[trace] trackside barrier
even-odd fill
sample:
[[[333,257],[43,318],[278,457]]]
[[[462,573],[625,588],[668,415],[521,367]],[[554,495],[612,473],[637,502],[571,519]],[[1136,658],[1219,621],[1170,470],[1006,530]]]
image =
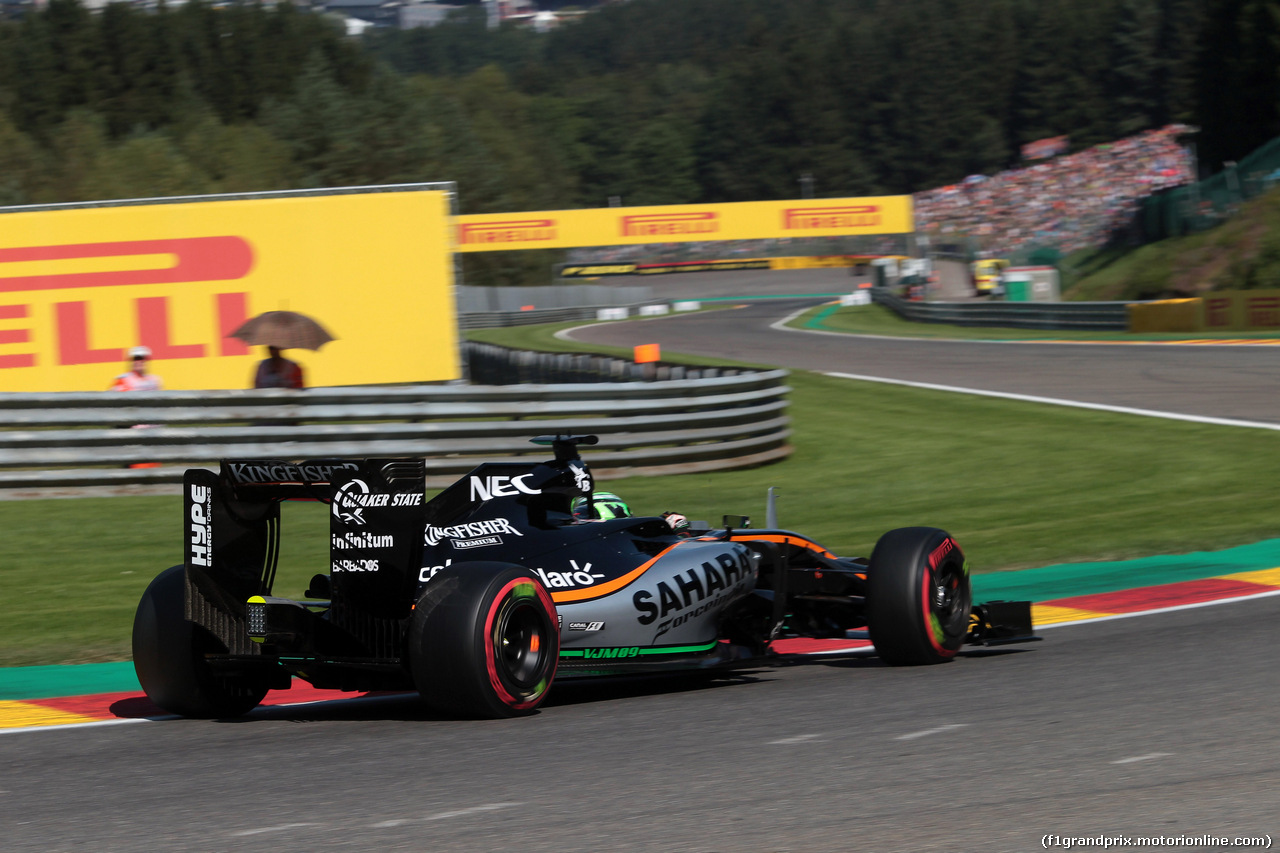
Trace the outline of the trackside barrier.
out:
[[[918,322],[976,326],[1071,330],[1108,330],[1125,331],[1128,327],[1128,302],[1039,303],[1033,302],[956,303],[911,301],[890,293],[885,287],[873,288],[872,301],[886,306],[905,319]]]
[[[460,313],[458,318],[459,328],[463,330],[506,327],[523,325],[579,321],[596,321],[598,310],[615,306],[579,306],[562,308],[536,309],[525,311],[506,311],[467,313]],[[639,306],[616,306],[625,309],[629,307],[635,308]]]
[[[459,285],[454,290],[459,313],[514,312],[525,310],[525,306],[532,305],[537,309],[549,309],[636,305],[654,301],[653,287],[646,285],[612,285],[573,284],[522,287],[504,286],[483,287]]]
[[[614,286],[584,284],[527,287],[483,287],[461,286],[456,288],[459,329],[490,328],[581,320],[588,321],[596,320],[600,311],[619,311],[618,319],[625,318],[628,312],[634,314],[642,307],[656,302],[652,287],[646,285]]]
[[[477,385],[504,385],[518,383],[545,384],[549,383],[624,382],[679,380],[751,375],[758,375],[759,371],[746,368],[722,367],[694,367],[663,362],[636,363],[628,359],[591,354],[549,353],[510,349],[499,345],[467,341],[464,351],[472,382]]]
[[[534,435],[557,432],[598,434],[601,444],[583,452],[597,477],[607,479],[634,474],[662,474],[747,467],[783,458],[790,453],[786,371],[735,371],[697,370],[668,365],[638,365],[597,356],[594,375],[583,360],[573,363],[550,356],[529,360],[525,353],[523,370],[547,376],[572,374],[574,378],[533,385],[440,385],[340,387],[288,390],[32,393],[0,394],[0,490],[12,498],[25,490],[74,492],[85,487],[113,487],[120,494],[161,486],[179,488],[186,467],[213,467],[219,458],[300,460],[327,457],[425,456],[428,488],[443,487],[482,461],[511,461],[547,453],[527,440]],[[606,381],[614,371],[622,381]]]
[[[1194,332],[1200,330],[1203,299],[1195,298],[1171,299],[1129,304],[1128,309],[1128,331],[1136,333],[1161,332]]]

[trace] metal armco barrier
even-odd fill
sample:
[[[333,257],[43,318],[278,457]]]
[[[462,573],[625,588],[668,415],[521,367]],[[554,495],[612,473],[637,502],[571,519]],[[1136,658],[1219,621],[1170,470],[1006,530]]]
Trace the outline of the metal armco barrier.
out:
[[[911,301],[892,294],[883,288],[873,288],[872,301],[886,306],[905,319],[917,322],[944,323],[956,325],[1069,330],[1126,330],[1128,322],[1127,302],[1061,302],[1055,303],[1023,302],[980,302],[960,303]]]
[[[498,312],[520,312],[532,305],[532,310],[635,305],[654,301],[653,287],[646,285],[628,285],[564,284],[540,286],[475,286],[459,285],[454,289],[458,312],[464,314]]]
[[[555,353],[515,350],[497,345],[467,342],[464,349],[471,382],[480,385],[503,385],[519,383],[545,384],[550,383],[623,382],[686,379],[699,379],[759,373],[753,369],[722,367],[693,367],[663,362],[637,363],[620,358],[590,354]]]
[[[652,288],[646,285],[612,286],[578,284],[532,287],[457,287],[457,297],[459,328],[464,330],[583,320],[595,321],[599,308],[625,307],[634,315],[642,305],[654,303]]]
[[[600,306],[583,306],[515,311],[504,311],[469,313],[459,313],[458,325],[460,330],[506,327],[523,325],[566,322],[579,320],[590,321],[596,320],[598,310],[602,307],[628,307],[633,313],[639,305],[622,306],[602,305]]]
[[[0,394],[0,409],[6,429],[0,430],[0,488],[10,496],[25,490],[74,490],[89,487],[116,487],[121,494],[159,485],[178,485],[186,467],[213,466],[220,458],[302,459],[328,457],[399,456],[426,458],[427,488],[441,488],[483,461],[508,461],[547,453],[527,440],[535,435],[558,432],[598,434],[601,443],[583,453],[598,478],[607,479],[639,473],[674,473],[746,467],[782,458],[790,453],[784,370],[711,375],[710,369],[695,378],[671,378],[642,381],[584,381],[529,385],[367,386],[294,390],[37,393]]]

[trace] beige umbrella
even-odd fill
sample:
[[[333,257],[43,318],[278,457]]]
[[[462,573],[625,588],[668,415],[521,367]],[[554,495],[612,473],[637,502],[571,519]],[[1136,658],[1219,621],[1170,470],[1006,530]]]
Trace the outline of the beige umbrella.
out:
[[[249,345],[275,347],[281,349],[292,349],[297,348],[317,350],[326,343],[335,339],[319,322],[301,313],[290,311],[269,311],[247,321],[231,333],[230,337],[237,338]]]

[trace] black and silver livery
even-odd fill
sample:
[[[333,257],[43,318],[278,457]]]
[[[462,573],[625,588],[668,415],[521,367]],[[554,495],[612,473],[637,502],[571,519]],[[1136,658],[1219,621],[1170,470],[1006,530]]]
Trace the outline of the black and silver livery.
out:
[[[808,537],[784,529],[754,529],[741,517],[715,529],[676,531],[660,516],[581,521],[569,511],[573,500],[594,493],[594,480],[577,447],[596,443],[594,435],[534,438],[553,452],[549,461],[483,464],[428,500],[422,462],[410,459],[224,460],[218,473],[192,468],[184,481],[185,562],[161,573],[145,591],[134,621],[133,646],[137,675],[148,696],[163,709],[186,716],[217,717],[245,714],[272,688],[287,688],[296,676],[320,687],[356,691],[416,689],[427,703],[451,713],[495,717],[532,713],[557,679],[654,671],[714,670],[771,655],[784,638],[842,638],[865,631],[882,660],[895,665],[933,664],[951,659],[965,642],[988,644],[1032,639],[1029,602],[972,605],[965,554],[949,533],[931,527],[902,528],[884,534],[868,559],[839,557]],[[273,595],[280,540],[280,502],[314,500],[329,512],[329,558],[301,601]]]

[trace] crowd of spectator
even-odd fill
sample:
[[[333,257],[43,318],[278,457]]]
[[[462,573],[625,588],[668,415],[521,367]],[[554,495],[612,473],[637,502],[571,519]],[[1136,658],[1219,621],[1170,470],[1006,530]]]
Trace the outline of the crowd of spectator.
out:
[[[1195,179],[1192,155],[1177,139],[1189,129],[1183,125],[1169,126],[991,176],[975,175],[958,184],[919,193],[914,196],[917,232],[932,235],[962,235],[976,238],[990,256],[1008,257],[1029,246],[1051,245],[1064,253],[1105,243],[1114,232],[1131,221],[1141,198],[1163,189],[1190,183]]]
[[[1178,140],[1190,128],[1175,124],[990,176],[974,175],[957,184],[917,193],[913,197],[917,234],[978,244],[983,255],[1008,258],[1026,247],[1051,246],[1064,253],[1104,244],[1117,231],[1130,223],[1141,199],[1151,193],[1195,181],[1193,156]],[[899,237],[884,234],[877,238],[828,238],[824,241],[770,240],[675,243],[582,248],[569,251],[570,263],[668,263],[680,261],[819,254],[899,254],[907,251]]]

